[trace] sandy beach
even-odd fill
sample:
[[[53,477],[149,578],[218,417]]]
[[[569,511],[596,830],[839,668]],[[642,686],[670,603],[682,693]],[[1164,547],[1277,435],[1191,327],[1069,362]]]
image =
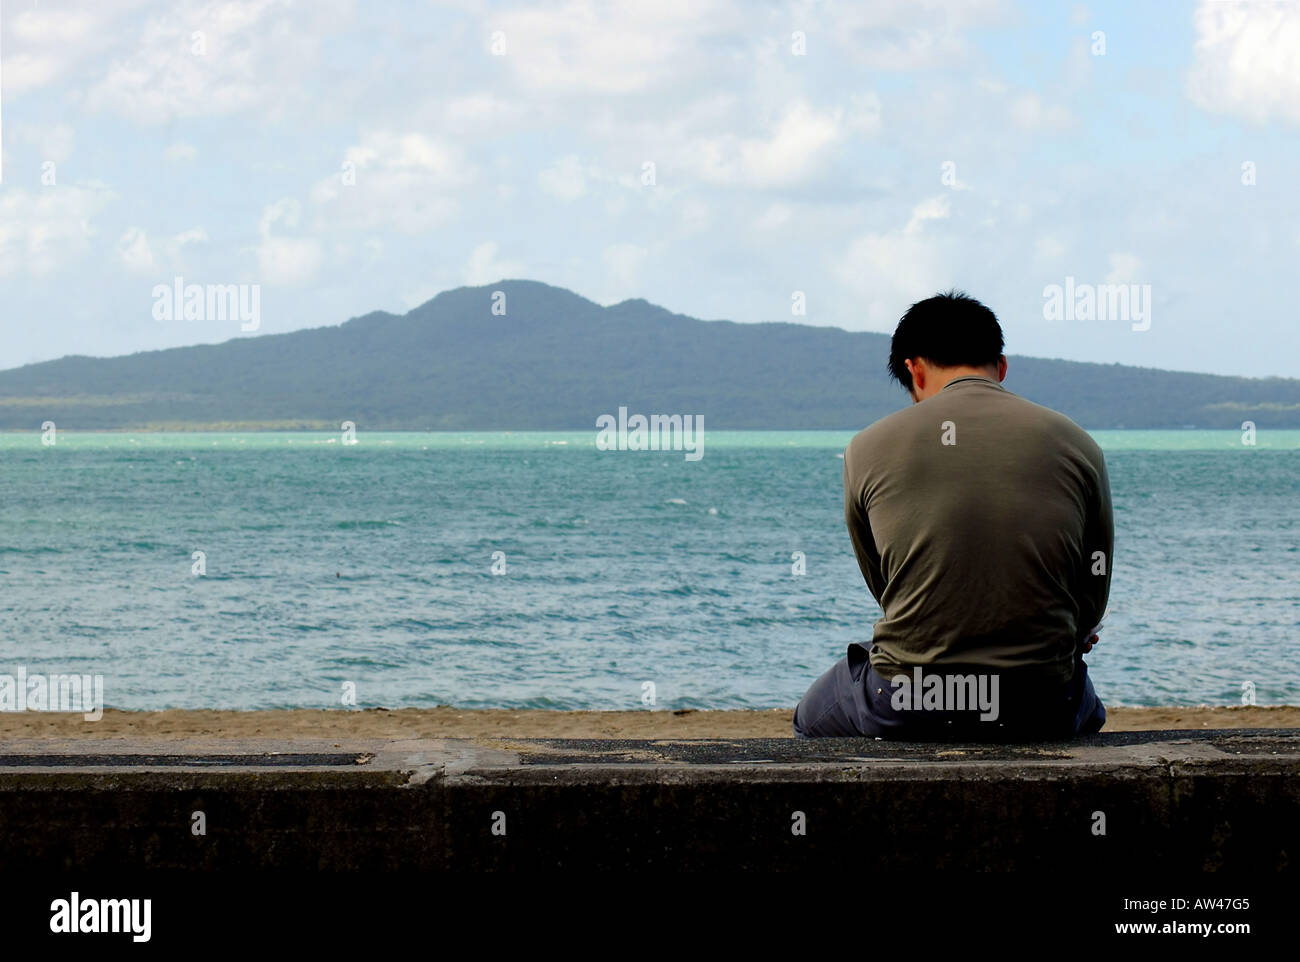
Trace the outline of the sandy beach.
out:
[[[699,710],[589,711],[525,710],[469,710],[441,707],[429,709],[304,710],[252,711],[175,710],[135,712],[106,710],[102,719],[90,723],[77,714],[30,712],[0,713],[0,738],[72,738],[105,739],[136,737],[191,739],[200,738],[323,738],[339,736],[377,738],[441,737],[548,738],[734,738],[791,737],[792,709],[703,711]],[[1106,731],[1242,728],[1300,728],[1300,706],[1200,707],[1109,708]]]

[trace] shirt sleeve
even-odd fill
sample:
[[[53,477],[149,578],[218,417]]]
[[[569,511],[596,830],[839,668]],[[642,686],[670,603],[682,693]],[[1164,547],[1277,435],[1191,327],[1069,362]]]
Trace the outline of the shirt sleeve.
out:
[[[871,593],[883,610],[882,596],[886,585],[886,580],[881,569],[881,560],[874,539],[863,498],[862,483],[855,478],[851,466],[849,452],[845,452],[844,468],[845,518],[848,531],[863,577]]]

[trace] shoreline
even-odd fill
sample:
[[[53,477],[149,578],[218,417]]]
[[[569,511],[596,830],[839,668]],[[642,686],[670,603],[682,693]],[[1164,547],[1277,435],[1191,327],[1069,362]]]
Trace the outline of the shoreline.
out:
[[[107,708],[99,721],[87,721],[78,713],[0,712],[0,738],[114,739],[139,737],[189,739],[202,738],[315,738],[338,737],[412,738],[631,738],[792,738],[793,709],[573,711],[538,709],[463,709],[441,706],[434,708],[381,709],[194,710],[128,711]],[[1244,728],[1300,728],[1300,706],[1196,706],[1188,707],[1108,707],[1104,732]]]

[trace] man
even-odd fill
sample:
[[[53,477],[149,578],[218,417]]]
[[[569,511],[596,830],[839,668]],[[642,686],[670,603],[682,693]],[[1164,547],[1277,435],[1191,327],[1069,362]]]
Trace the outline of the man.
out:
[[[914,304],[903,316],[892,338],[888,370],[915,402],[855,435],[844,455],[845,514],[849,533],[865,582],[883,610],[868,647],[858,644],[813,684],[795,710],[794,731],[800,737],[845,736],[983,740],[1061,738],[1100,730],[1106,718],[1081,658],[1092,646],[1107,603],[1112,565],[1113,521],[1108,478],[1102,452],[1089,435],[1065,416],[1016,396],[1001,386],[1007,371],[1002,330],[992,310],[955,290]]]

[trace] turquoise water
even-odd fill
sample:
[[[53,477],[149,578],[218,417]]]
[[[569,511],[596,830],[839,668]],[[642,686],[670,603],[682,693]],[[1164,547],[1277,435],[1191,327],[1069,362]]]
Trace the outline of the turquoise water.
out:
[[[642,708],[645,682],[654,682],[657,708],[789,707],[849,642],[867,639],[879,611],[861,581],[843,528],[840,453],[853,432],[706,432],[703,459],[688,463],[681,452],[599,452],[591,432],[456,434],[362,433],[354,445],[325,434],[60,434],[54,447],[42,446],[40,433],[0,434],[0,585],[0,671],[102,673],[108,706],[137,709],[176,707],[338,707],[343,683],[353,683],[360,706]],[[1238,704],[1247,681],[1261,704],[1300,703],[1300,431],[1260,431],[1252,448],[1235,432],[1096,431],[1110,464],[1117,528],[1114,586],[1106,631],[1089,660],[1099,692],[1111,704]],[[792,553],[804,552],[807,575],[792,575]],[[206,574],[193,575],[195,551],[205,552]]]

